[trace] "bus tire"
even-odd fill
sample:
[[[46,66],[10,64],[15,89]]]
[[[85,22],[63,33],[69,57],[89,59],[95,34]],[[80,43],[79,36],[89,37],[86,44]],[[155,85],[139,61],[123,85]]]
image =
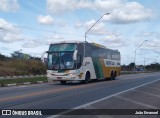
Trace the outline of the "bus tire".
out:
[[[115,70],[114,75],[115,79],[117,76],[117,72]]]
[[[115,72],[112,71],[111,74],[110,80],[115,80]]]
[[[66,81],[61,81],[59,82],[63,85],[66,84]]]
[[[84,79],[83,83],[86,84],[89,82],[90,78],[90,72],[87,72],[85,76],[85,81]]]

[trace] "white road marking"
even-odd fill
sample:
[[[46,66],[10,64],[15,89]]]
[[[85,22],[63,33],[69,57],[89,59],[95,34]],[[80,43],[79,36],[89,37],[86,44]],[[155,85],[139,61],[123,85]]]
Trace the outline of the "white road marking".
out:
[[[143,86],[144,88],[148,88],[160,91],[160,89],[159,89],[155,87]]]
[[[135,89],[141,87],[155,82],[160,80],[160,79],[156,79],[158,80],[151,81],[149,82],[135,87],[122,91],[111,95],[100,99],[98,100],[93,101],[83,105],[77,106],[79,107],[71,108],[74,109],[78,109],[86,107],[99,102],[102,101],[103,101],[110,98],[121,94]],[[64,112],[63,112],[59,115],[53,115],[46,118],[55,118],[62,115],[71,111],[72,111],[74,110],[69,110]]]
[[[151,95],[149,96],[159,97],[160,99],[160,95],[158,95],[151,93],[138,90],[131,90],[142,94]]]
[[[113,116],[109,115],[94,115],[95,117],[100,118],[113,118]],[[91,106],[87,106],[83,109],[97,109],[95,107]]]
[[[43,86],[41,85],[51,84],[49,83],[44,83],[42,84],[37,84],[23,85],[18,86],[6,87],[0,87],[0,91],[5,90],[9,90],[12,89],[10,90],[21,88],[30,87]]]
[[[126,98],[119,96],[115,96],[115,97],[120,99],[123,100],[128,101],[135,104],[142,106],[147,107],[151,109],[159,109],[157,107],[147,104],[140,102],[127,98]]]

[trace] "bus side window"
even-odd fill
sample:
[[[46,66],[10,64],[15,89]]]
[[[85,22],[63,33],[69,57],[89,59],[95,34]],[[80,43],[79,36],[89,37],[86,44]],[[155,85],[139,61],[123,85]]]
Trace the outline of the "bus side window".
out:
[[[80,43],[78,46],[78,53],[82,56],[84,56],[84,44]]]
[[[85,51],[85,56],[87,57],[91,57],[92,55],[92,51],[91,46],[87,43],[86,42]]]
[[[77,68],[80,68],[81,66],[81,57],[78,53],[77,58]]]

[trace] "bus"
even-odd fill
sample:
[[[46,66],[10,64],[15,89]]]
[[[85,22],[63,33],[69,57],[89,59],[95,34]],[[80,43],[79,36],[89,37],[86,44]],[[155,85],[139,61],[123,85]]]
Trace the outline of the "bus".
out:
[[[120,53],[118,50],[114,50],[107,48],[104,46],[99,44],[93,43],[89,43],[85,41],[61,41],[63,42],[59,42],[51,44],[50,43],[49,50],[45,53],[47,53],[47,76],[48,82],[59,81],[63,84],[64,84],[68,81],[80,81],[86,83],[87,83],[91,80],[95,79],[99,80],[104,79],[115,79],[115,77],[119,76],[121,68],[119,67],[121,66],[120,61]]]

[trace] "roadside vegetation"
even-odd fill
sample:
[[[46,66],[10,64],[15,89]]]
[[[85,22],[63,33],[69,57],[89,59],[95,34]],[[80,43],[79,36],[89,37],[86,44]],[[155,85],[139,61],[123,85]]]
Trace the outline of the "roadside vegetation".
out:
[[[41,75],[46,74],[46,69],[45,64],[41,62],[41,60],[37,58],[25,59],[17,59],[9,57],[7,57],[3,55],[0,54],[0,76],[18,76],[23,75],[21,76],[26,75]]]
[[[160,64],[158,63],[152,63],[149,65],[136,65],[136,71],[140,71],[139,72],[141,71],[150,72],[156,71],[160,71]],[[127,72],[132,71],[134,70],[135,63],[131,63],[128,65],[122,65],[121,68],[122,71],[129,71]]]

